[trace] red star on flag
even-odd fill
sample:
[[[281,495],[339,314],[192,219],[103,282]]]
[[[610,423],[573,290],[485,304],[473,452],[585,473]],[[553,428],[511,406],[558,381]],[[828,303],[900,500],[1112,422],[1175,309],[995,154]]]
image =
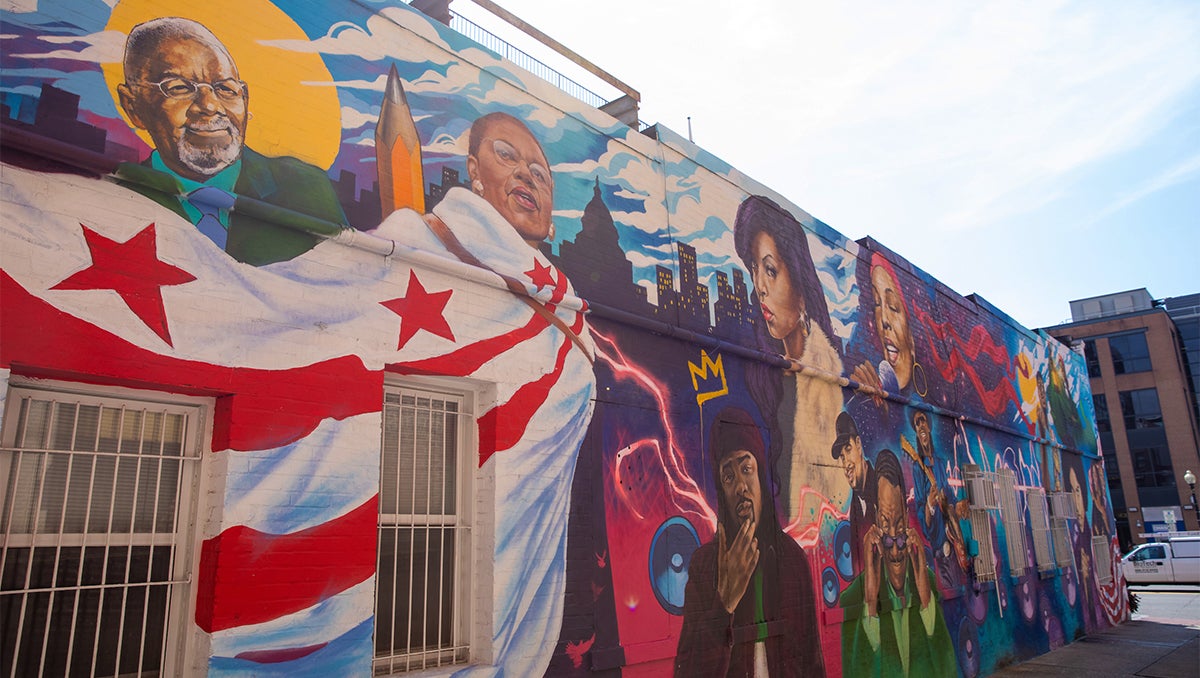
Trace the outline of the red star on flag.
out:
[[[152,223],[122,244],[107,238],[81,224],[92,262],[91,266],[75,273],[51,288],[57,290],[83,290],[106,289],[115,291],[138,318],[168,344],[173,346],[170,336],[160,287],[179,285],[197,279],[188,272],[159,260],[156,255],[156,240],[155,227]]]
[[[555,284],[550,267],[544,265],[539,261],[535,260],[533,269],[525,272],[525,273],[537,287],[539,292],[544,286],[553,288]]]
[[[379,303],[403,318],[402,319],[397,350],[401,349],[418,331],[423,329],[440,337],[454,341],[454,336],[444,314],[445,307],[454,290],[428,293],[414,272],[410,270],[410,277],[405,297]]]

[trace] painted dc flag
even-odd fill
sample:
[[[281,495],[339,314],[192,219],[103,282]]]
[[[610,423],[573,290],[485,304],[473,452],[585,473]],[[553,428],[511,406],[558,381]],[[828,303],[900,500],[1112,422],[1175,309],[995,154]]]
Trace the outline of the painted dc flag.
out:
[[[485,202],[463,189],[449,193],[435,211],[470,252],[492,270],[468,267],[449,253],[418,213],[393,213],[373,234],[399,243],[391,258],[329,241],[290,261],[257,268],[236,262],[188,222],[147,199],[107,181],[37,173],[4,165],[0,326],[0,365],[7,377],[15,355],[47,370],[46,377],[80,375],[118,385],[180,392],[213,398],[211,452],[204,465],[224,478],[215,514],[206,517],[198,570],[193,573],[197,625],[211,637],[210,675],[346,675],[363,673],[371,663],[376,556],[381,414],[385,373],[457,375],[495,386],[476,408],[481,468],[491,463],[495,481],[495,569],[508,574],[497,578],[492,614],[494,667],[508,676],[543,673],[559,632],[563,602],[567,514],[576,454],[592,413],[594,349],[578,299],[563,274],[522,240]],[[576,335],[576,340],[505,287],[498,273],[517,281]]]

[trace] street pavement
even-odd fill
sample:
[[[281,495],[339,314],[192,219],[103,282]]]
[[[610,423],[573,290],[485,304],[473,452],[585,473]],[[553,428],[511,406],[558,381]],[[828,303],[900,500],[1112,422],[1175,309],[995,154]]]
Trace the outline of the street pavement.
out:
[[[1200,678],[1200,586],[1139,586],[1130,588],[1139,598],[1139,608],[1130,621],[1113,628],[1081,638],[1058,649],[993,674],[998,678],[1029,678],[1035,676],[1049,676],[1069,678]]]

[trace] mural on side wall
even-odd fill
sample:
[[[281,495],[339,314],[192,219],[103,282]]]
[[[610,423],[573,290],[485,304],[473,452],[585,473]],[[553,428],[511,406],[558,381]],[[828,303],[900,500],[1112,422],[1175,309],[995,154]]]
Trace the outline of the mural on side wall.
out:
[[[203,536],[194,623],[211,641],[210,675],[367,675],[408,627],[376,608],[376,592],[398,585],[378,570],[387,543],[379,536],[381,395],[387,374],[459,378],[486,385],[477,404],[478,465],[495,486],[489,579],[490,666],[463,667],[461,675],[773,675],[982,675],[1116,622],[1127,614],[1116,559],[1116,543],[1083,359],[1045,335],[1025,331],[981,298],[959,296],[872,239],[850,240],[663,127],[643,136],[400,3],[97,1],[45,1],[4,10],[4,130],[45,139],[37,152],[5,156],[2,369],[96,376],[102,382],[221,395],[210,448],[225,472],[217,526]],[[298,578],[293,557],[300,550],[321,552]]]

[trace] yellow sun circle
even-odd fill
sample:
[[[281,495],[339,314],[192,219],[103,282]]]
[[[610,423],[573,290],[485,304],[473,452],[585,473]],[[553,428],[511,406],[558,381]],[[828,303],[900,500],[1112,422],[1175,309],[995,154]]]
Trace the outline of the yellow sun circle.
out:
[[[338,152],[340,141],[340,108],[332,77],[319,54],[289,50],[282,45],[306,45],[310,40],[293,20],[267,0],[207,0],[203,2],[164,2],[160,0],[123,0],[114,7],[106,28],[126,35],[137,24],[163,16],[175,16],[196,21],[206,26],[224,44],[236,63],[240,78],[248,84],[250,93],[249,110],[254,117],[248,122],[246,145],[267,156],[293,156],[322,168],[330,167]],[[123,64],[119,61],[102,64],[105,80],[116,102],[116,86],[124,80]],[[144,130],[136,130],[149,145],[154,145]]]

